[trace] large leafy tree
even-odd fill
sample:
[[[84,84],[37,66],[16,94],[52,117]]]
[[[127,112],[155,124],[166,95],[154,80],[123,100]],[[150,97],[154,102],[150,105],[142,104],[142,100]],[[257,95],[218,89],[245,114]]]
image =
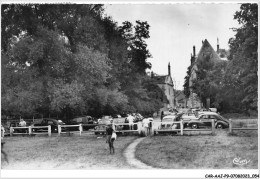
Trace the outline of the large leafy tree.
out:
[[[159,109],[159,105],[143,83],[146,77],[145,70],[152,66],[146,61],[150,54],[144,39],[149,38],[149,26],[147,22],[136,21],[136,26],[127,27],[127,21],[121,28],[109,17],[104,16],[103,5],[93,4],[78,5],[74,4],[64,4],[58,5],[52,4],[3,4],[1,8],[2,22],[2,44],[1,48],[2,64],[2,112],[6,115],[31,115],[35,113],[39,113],[45,116],[51,114],[69,119],[76,115],[88,114],[93,115],[116,113],[127,111],[133,112],[139,109],[143,112]]]
[[[258,98],[257,94],[258,90],[258,77],[257,73],[258,69],[258,57],[257,53],[258,45],[258,4],[242,4],[239,11],[235,13],[234,17],[241,25],[241,27],[234,29],[236,32],[235,38],[231,38],[229,42],[230,46],[230,54],[229,58],[230,62],[227,68],[225,81],[226,89],[226,96],[232,99],[232,102],[236,108],[243,111],[248,113],[248,110],[257,110],[257,104]]]
[[[198,69],[196,73],[197,77],[194,81],[193,79],[192,91],[197,94],[200,99],[204,105],[205,106],[206,106],[206,102],[208,97],[210,100],[210,106],[219,108],[221,106],[219,106],[221,101],[219,100],[218,95],[222,89],[223,85],[223,79],[225,71],[226,65],[226,61],[218,61],[210,60],[210,54],[209,54],[205,56],[203,60],[199,60],[196,65]]]

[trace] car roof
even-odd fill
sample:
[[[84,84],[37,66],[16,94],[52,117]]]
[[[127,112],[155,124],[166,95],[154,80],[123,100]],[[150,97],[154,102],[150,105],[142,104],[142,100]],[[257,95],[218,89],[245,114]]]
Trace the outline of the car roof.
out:
[[[198,115],[219,115],[219,114],[215,112],[203,111],[198,113],[200,114]]]
[[[174,118],[177,116],[175,115],[170,115],[163,117],[163,119]]]

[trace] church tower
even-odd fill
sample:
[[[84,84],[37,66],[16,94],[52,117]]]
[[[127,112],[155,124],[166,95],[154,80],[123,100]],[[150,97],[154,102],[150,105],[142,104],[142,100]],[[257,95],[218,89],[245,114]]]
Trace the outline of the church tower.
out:
[[[171,76],[171,70],[170,61],[168,64],[168,76]]]

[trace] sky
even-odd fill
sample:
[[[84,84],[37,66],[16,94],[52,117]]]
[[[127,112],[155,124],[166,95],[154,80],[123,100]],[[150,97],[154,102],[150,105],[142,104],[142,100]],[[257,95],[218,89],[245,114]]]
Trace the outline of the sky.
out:
[[[211,3],[205,4],[198,3],[194,4],[169,4],[105,4],[105,13],[110,16],[120,25],[125,21],[131,22],[135,25],[135,20],[147,21],[150,26],[150,38],[146,40],[149,50],[152,55],[147,61],[151,63],[152,65],[151,71],[160,75],[168,75],[168,64],[170,61],[171,69],[171,73],[174,83],[176,89],[182,90],[187,69],[190,64],[190,58],[193,51],[193,46],[195,45],[197,55],[202,45],[202,40],[207,39],[214,49],[216,50],[217,44],[217,38],[219,38],[219,42],[220,48],[228,49],[228,42],[231,37],[234,37],[235,33],[229,28],[239,27],[238,21],[233,19],[234,13],[240,9],[240,5],[237,3],[224,3],[215,4]]]

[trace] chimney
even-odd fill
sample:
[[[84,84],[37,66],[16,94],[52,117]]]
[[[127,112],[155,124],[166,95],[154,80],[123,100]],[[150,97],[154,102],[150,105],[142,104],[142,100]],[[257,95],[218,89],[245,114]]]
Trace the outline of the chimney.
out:
[[[217,37],[217,54],[219,54],[219,39]]]
[[[195,58],[196,55],[195,46],[193,46],[193,55]]]
[[[171,68],[170,70],[171,65],[170,67],[170,63],[169,61],[168,68],[168,75],[171,76]]]
[[[155,77],[154,76],[154,74],[152,70],[151,72],[151,78]]]

